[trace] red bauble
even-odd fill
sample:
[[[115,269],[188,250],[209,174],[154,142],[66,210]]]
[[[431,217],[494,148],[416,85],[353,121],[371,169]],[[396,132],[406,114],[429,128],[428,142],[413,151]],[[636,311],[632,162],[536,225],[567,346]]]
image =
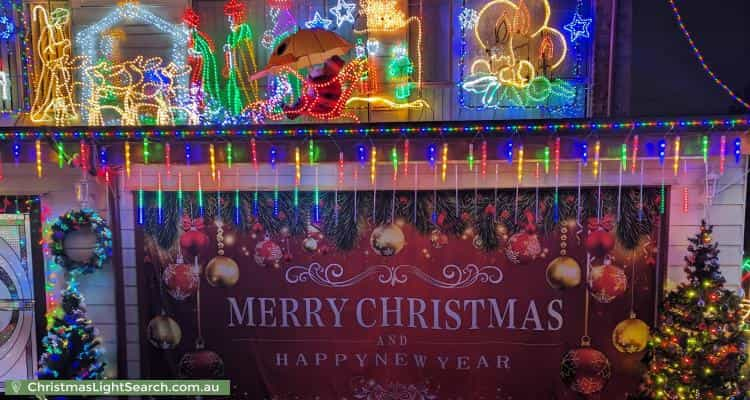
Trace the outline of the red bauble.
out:
[[[190,378],[213,379],[222,378],[224,375],[224,363],[220,356],[214,352],[204,349],[200,349],[195,351],[184,354],[178,364],[178,373],[180,377]]]
[[[536,233],[532,233],[524,231],[515,234],[510,237],[506,245],[505,252],[506,257],[514,264],[520,264],[524,265],[529,263],[542,256],[543,251],[542,246]]]
[[[563,357],[561,364],[561,377],[564,383],[569,386],[571,390],[586,395],[594,394],[601,391],[607,384],[611,376],[611,369],[609,361],[604,354],[597,350],[589,347],[581,347],[567,352]]]
[[[254,259],[259,266],[268,267],[276,267],[283,256],[282,248],[268,237],[265,238],[265,239],[257,243],[255,248]]]
[[[257,222],[253,224],[251,229],[253,233],[259,234],[263,232],[264,229],[262,224],[258,222]]]
[[[181,235],[179,240],[183,255],[188,259],[198,256],[209,244],[209,237],[204,233],[194,228],[192,228]]]
[[[605,230],[595,230],[597,231],[590,232],[587,237],[585,243],[585,247],[587,251],[596,257],[603,257],[613,250],[615,246],[615,239],[614,234]]]
[[[169,265],[163,272],[162,279],[166,289],[170,296],[179,301],[184,300],[195,294],[198,288],[199,280],[199,276],[193,265],[178,262],[178,263]]]
[[[609,303],[624,293],[627,289],[628,282],[627,277],[623,269],[608,262],[604,264],[592,267],[590,272],[589,281],[589,290],[593,298],[602,303]]]

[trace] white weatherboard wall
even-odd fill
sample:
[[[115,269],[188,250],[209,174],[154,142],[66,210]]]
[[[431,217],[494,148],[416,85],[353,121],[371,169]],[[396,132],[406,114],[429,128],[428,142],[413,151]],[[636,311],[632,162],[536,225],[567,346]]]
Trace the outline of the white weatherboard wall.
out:
[[[34,165],[29,163],[14,165],[6,162],[3,167],[3,179],[0,183],[0,195],[39,195],[41,199],[41,207],[49,211],[49,218],[57,217],[72,209],[80,209],[80,204],[76,197],[75,185],[82,179],[81,169],[69,167],[62,169],[53,164],[44,164],[42,179],[37,177]],[[103,269],[80,278],[79,290],[84,295],[89,317],[99,331],[103,340],[104,360],[107,364],[105,372],[110,377],[117,377],[117,335],[115,291],[115,275],[112,266],[108,263]],[[89,182],[89,206],[99,213],[104,219],[108,219],[109,212],[106,186],[95,183],[93,176]],[[64,284],[60,278],[57,288],[58,291],[64,288]],[[39,302],[45,302],[45,299],[35,299]]]

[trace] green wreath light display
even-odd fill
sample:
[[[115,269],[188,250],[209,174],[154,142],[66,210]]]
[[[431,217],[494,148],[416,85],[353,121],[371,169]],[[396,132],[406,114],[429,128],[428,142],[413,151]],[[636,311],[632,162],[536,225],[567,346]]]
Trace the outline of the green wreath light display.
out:
[[[58,265],[73,273],[87,274],[103,268],[103,264],[109,260],[112,255],[112,233],[105,220],[100,217],[96,212],[90,209],[72,210],[61,216],[51,227],[52,235],[51,253]],[[65,240],[69,234],[88,227],[97,238],[90,258],[85,261],[71,259],[65,250]]]

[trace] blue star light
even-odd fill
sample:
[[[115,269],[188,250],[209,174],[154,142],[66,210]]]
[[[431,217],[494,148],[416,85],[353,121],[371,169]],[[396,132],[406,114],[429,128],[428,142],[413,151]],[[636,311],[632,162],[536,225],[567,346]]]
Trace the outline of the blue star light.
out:
[[[355,3],[349,3],[345,0],[338,0],[337,6],[330,8],[329,12],[335,16],[336,16],[336,23],[339,28],[344,22],[348,22],[354,25],[355,19],[353,13],[356,7]]]
[[[580,37],[586,38],[590,38],[589,27],[592,22],[592,18],[584,18],[576,11],[571,22],[564,26],[564,29],[570,33],[571,41],[576,42]]]
[[[320,28],[329,30],[333,22],[332,20],[328,19],[322,17],[319,12],[316,11],[312,20],[305,22],[305,27],[309,29]]]

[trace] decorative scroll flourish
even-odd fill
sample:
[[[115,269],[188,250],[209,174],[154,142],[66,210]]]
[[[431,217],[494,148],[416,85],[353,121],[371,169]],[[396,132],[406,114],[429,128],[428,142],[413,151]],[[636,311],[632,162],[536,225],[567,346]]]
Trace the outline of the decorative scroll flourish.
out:
[[[394,286],[407,283],[410,274],[435,287],[447,289],[454,289],[470,287],[477,283],[498,284],[503,281],[503,274],[500,268],[496,266],[478,266],[474,264],[468,264],[463,267],[453,264],[445,265],[442,270],[442,277],[438,278],[431,276],[418,267],[411,265],[400,265],[396,266],[378,265],[369,266],[363,271],[350,277],[344,277],[345,269],[339,264],[331,264],[324,266],[318,263],[312,263],[308,266],[295,265],[288,268],[285,275],[286,281],[291,284],[298,284],[310,282],[322,287],[340,288],[354,286],[362,281],[375,276],[380,284]]]
[[[371,379],[360,378],[353,379],[352,386],[352,394],[353,398],[361,400],[388,400],[392,399],[407,400],[432,400],[438,398],[437,394],[433,392],[429,386],[425,384],[412,384],[390,383],[381,384]]]

